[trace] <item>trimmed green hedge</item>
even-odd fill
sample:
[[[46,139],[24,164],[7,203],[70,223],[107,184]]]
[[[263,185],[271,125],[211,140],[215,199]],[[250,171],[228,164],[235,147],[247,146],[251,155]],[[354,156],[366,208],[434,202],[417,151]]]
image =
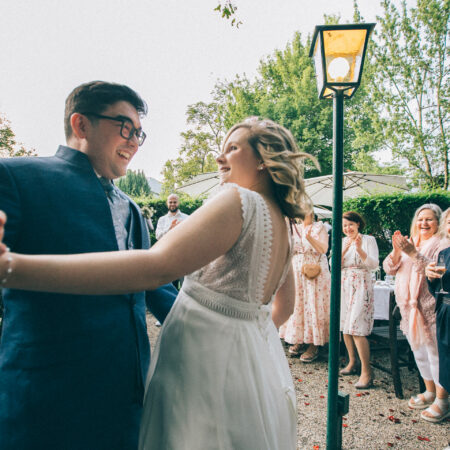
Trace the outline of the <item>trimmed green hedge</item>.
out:
[[[409,235],[410,226],[415,210],[420,206],[426,203],[434,203],[438,205],[444,210],[450,206],[450,191],[444,191],[440,190],[410,194],[397,193],[389,194],[380,194],[363,196],[345,201],[343,207],[345,212],[352,210],[361,214],[366,222],[365,233],[375,236],[379,247],[380,255],[380,264],[392,249],[390,240],[394,230],[399,230],[405,235]],[[145,206],[150,207],[155,211],[152,219],[155,229],[159,218],[167,213],[166,199],[147,197],[142,197],[134,199],[141,208]],[[187,214],[191,214],[202,205],[204,199],[180,198],[180,210]],[[156,241],[153,231],[151,235],[152,243]]]
[[[443,211],[450,206],[450,192],[441,190],[408,194],[399,193],[387,194],[381,194],[359,197],[345,201],[343,206],[344,212],[352,210],[361,214],[364,218],[366,222],[366,227],[363,233],[372,235],[376,238],[380,253],[380,264],[392,249],[391,241],[391,237],[394,231],[399,230],[405,235],[409,236],[411,221],[417,208],[426,203],[434,203],[440,206]]]

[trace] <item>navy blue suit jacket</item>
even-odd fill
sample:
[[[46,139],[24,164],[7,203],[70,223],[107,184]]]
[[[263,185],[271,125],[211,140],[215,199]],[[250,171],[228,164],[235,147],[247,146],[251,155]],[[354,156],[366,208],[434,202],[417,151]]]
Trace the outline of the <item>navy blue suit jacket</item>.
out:
[[[146,374],[150,357],[145,318],[146,292],[127,295],[89,296],[64,295],[5,289],[3,293],[4,311],[3,329],[0,344],[0,449],[75,449],[136,449]],[[61,145],[55,157],[41,158],[16,158],[0,160],[0,208],[9,216],[4,241],[13,251],[29,254],[63,254],[118,250],[110,208],[104,191],[85,154]],[[147,303],[162,322],[176,296],[176,290],[169,285],[147,294]],[[134,247],[147,249],[150,243],[146,226],[138,207],[132,202]]]

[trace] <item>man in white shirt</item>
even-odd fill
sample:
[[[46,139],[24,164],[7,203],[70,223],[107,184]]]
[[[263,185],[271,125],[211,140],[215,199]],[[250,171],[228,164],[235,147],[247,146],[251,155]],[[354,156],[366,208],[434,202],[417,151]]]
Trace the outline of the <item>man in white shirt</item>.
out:
[[[155,234],[157,240],[160,240],[166,233],[172,229],[178,224],[188,217],[188,215],[183,213],[179,210],[179,197],[175,194],[170,194],[167,200],[168,213],[165,215],[159,218]]]

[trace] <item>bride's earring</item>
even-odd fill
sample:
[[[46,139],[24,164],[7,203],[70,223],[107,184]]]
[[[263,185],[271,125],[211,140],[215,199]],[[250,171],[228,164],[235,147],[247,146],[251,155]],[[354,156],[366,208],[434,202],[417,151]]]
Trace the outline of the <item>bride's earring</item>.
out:
[[[265,169],[265,166],[262,162],[257,168],[257,170],[261,171]]]

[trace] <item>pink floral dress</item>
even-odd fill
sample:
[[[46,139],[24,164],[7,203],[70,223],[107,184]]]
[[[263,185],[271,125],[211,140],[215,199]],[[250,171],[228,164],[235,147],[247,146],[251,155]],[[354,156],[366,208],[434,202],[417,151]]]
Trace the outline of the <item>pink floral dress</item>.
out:
[[[280,337],[285,339],[286,343],[295,344],[307,343],[305,344],[323,345],[329,341],[330,287],[331,279],[326,255],[321,254],[314,249],[306,238],[303,225],[298,225],[297,229],[301,237],[294,231],[294,249],[293,264],[296,288],[296,297],[294,311],[290,318],[280,329]],[[319,263],[321,267],[321,274],[313,280],[309,280],[301,272],[302,264]],[[322,222],[314,222],[312,226],[312,237],[328,245],[328,234]]]
[[[373,284],[371,274],[371,270],[377,269],[379,262],[379,252],[374,236],[362,235],[362,250],[368,255],[363,262],[357,251],[355,245],[351,246],[345,255],[342,264],[341,289],[341,304],[340,329],[344,334],[360,336],[366,336],[370,334],[372,330],[374,319],[374,307]],[[344,238],[342,247],[343,249],[348,238]]]

